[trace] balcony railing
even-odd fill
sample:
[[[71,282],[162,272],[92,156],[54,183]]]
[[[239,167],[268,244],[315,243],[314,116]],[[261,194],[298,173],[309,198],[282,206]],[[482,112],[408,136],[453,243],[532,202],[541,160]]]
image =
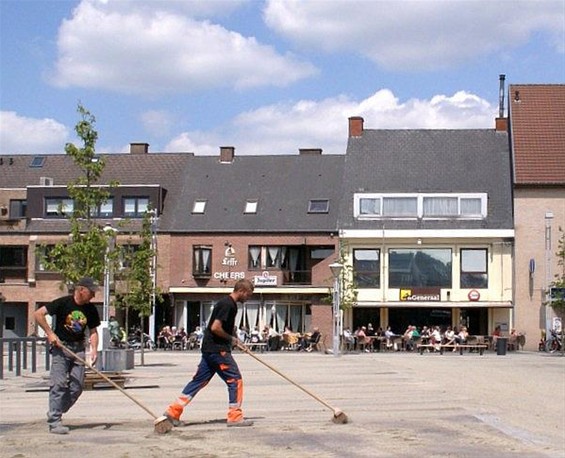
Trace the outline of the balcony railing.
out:
[[[283,284],[288,285],[312,285],[312,270],[298,270],[296,271],[283,271]]]

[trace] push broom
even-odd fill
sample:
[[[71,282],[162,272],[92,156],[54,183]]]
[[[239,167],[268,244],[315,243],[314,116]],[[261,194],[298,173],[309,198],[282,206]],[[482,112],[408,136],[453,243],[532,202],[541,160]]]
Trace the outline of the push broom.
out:
[[[89,368],[102,378],[144,410],[154,419],[154,431],[159,434],[166,434],[171,430],[173,426],[166,416],[157,416],[146,406],[128,393],[121,387],[111,379],[88,363],[75,353],[62,344],[59,344],[62,349],[71,356],[85,366]]]
[[[332,406],[327,402],[303,386],[294,381],[274,367],[253,353],[246,347],[238,343],[238,348],[269,369],[290,383],[295,386],[314,399],[333,412],[333,416],[332,421],[337,424],[343,424],[348,423],[349,420],[347,415],[343,411]]]

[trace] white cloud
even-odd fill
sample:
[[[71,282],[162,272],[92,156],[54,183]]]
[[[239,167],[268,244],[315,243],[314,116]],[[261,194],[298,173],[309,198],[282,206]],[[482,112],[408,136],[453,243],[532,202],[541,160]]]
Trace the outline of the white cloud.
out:
[[[208,17],[213,16],[220,17],[228,15],[253,0],[217,0],[207,1],[163,0],[83,0],[83,2],[89,2],[99,7],[103,7],[108,11],[126,13],[134,9],[152,12],[157,10],[190,15],[192,17]]]
[[[342,0],[326,1],[268,0],[264,12],[264,19],[268,26],[298,46],[331,52],[357,52],[385,68],[393,70],[424,70],[445,68],[488,54],[523,45],[539,32],[547,34],[548,43],[562,53],[564,48],[563,0],[532,1],[528,0],[496,1],[488,0],[460,1],[376,1]]]
[[[58,37],[58,58],[50,79],[53,84],[63,87],[73,86],[103,89],[132,94],[148,94],[189,92],[202,89],[225,87],[241,89],[263,86],[284,86],[315,74],[317,69],[291,55],[281,55],[273,48],[207,21],[198,21],[186,15],[180,14],[180,10],[197,6],[182,8],[178,3],[196,4],[200,2],[122,2],[91,0],[83,0],[73,12],[72,17],[61,24]],[[217,8],[213,1],[208,8]]]
[[[64,125],[52,119],[47,118],[41,119],[31,118],[19,115],[15,112],[11,111],[0,111],[0,154],[32,154],[63,153],[65,144],[69,138],[69,131]]]
[[[165,147],[165,151],[170,152],[189,152],[201,155],[213,155],[219,152],[220,141],[215,142],[215,137],[212,133],[194,132],[183,132],[170,141]]]
[[[199,155],[218,154],[220,144],[235,146],[237,155],[296,154],[299,148],[322,148],[325,153],[345,153],[348,131],[348,118],[352,116],[363,116],[366,129],[440,129],[493,128],[497,109],[484,99],[461,90],[450,96],[437,95],[428,100],[412,99],[402,102],[389,89],[382,89],[365,99],[357,101],[345,96],[325,99],[320,101],[304,100],[293,103],[269,105],[240,114],[221,132],[184,132],[171,141],[167,147],[167,151],[189,151]]]
[[[140,119],[146,131],[153,136],[160,137],[168,135],[174,122],[173,116],[169,112],[162,110],[150,110],[141,114]]]

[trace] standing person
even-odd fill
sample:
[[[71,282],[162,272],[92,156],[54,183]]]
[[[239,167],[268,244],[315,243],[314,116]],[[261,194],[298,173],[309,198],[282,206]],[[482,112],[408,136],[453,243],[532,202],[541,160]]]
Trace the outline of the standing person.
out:
[[[178,425],[185,406],[189,404],[199,391],[208,384],[214,375],[218,374],[227,385],[229,400],[227,419],[227,427],[253,426],[253,421],[244,419],[241,407],[243,399],[243,380],[236,362],[233,358],[231,352],[232,347],[242,343],[233,333],[238,302],[244,303],[253,295],[254,286],[249,280],[243,279],[237,281],[232,292],[217,302],[214,307],[208,324],[205,330],[201,348],[202,356],[196,373],[177,399],[169,405],[164,414],[174,425]]]
[[[68,434],[69,428],[62,424],[62,415],[68,411],[79,398],[83,390],[85,367],[62,349],[61,344],[68,348],[80,357],[85,360],[85,351],[86,329],[89,328],[89,336],[91,364],[95,363],[97,358],[98,336],[97,328],[100,324],[100,318],[96,307],[90,303],[99,287],[91,277],[84,277],[76,284],[73,294],[59,298],[35,311],[34,317],[38,325],[45,331],[48,342],[51,346],[50,350],[52,357],[50,375],[49,408],[47,415],[47,421],[50,433],[59,434]],[[46,318],[47,314],[54,315],[54,329],[49,324]]]

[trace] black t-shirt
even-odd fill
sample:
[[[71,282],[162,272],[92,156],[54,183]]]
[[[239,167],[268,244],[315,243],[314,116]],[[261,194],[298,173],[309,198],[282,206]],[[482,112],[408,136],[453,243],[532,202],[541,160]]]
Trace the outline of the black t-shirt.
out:
[[[73,296],[63,296],[46,305],[47,310],[49,314],[55,316],[54,332],[62,342],[84,342],[86,328],[93,329],[100,325],[100,320],[98,312],[96,308],[93,304],[78,305],[74,300]]]
[[[208,353],[225,351],[230,352],[231,350],[231,339],[224,339],[212,333],[211,328],[212,323],[216,320],[221,320],[223,330],[231,336],[232,334],[233,336],[235,319],[237,312],[237,304],[230,296],[226,296],[217,302],[214,307],[207,327],[205,328],[202,344],[202,352]]]

